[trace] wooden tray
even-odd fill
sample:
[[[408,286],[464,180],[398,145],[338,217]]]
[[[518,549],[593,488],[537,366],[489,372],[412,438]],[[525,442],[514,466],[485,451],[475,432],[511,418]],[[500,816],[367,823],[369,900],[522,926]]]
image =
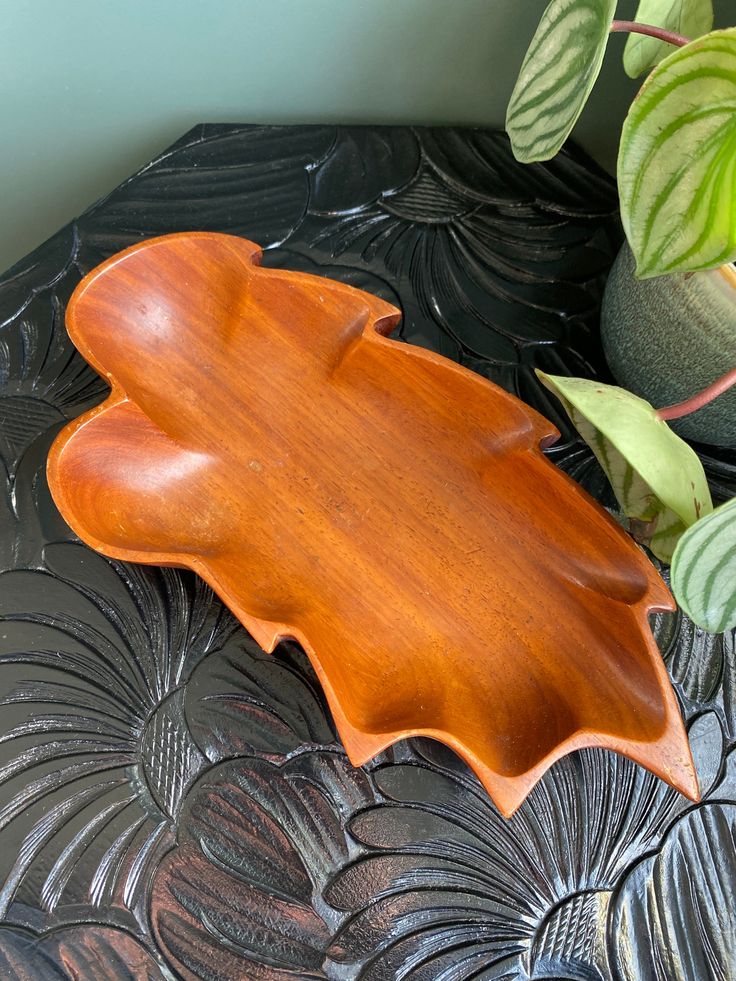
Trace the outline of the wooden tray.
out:
[[[321,277],[259,268],[260,250],[253,243],[223,234],[185,233],[148,240],[108,260],[81,282],[68,306],[67,329],[81,353],[112,385],[110,398],[63,429],[48,458],[51,491],[65,519],[86,543],[115,559],[192,568],[212,586],[267,652],[286,636],[303,644],[319,676],[350,759],[358,766],[402,737],[420,734],[442,740],[468,761],[503,813],[511,815],[546,769],[564,754],[584,746],[605,746],[638,761],[695,800],[698,786],[676,700],[648,625],[648,611],[674,608],[667,589],[637,546],[581,488],[546,460],[539,447],[558,436],[547,420],[496,386],[434,353],[388,339],[400,312],[373,296]]]

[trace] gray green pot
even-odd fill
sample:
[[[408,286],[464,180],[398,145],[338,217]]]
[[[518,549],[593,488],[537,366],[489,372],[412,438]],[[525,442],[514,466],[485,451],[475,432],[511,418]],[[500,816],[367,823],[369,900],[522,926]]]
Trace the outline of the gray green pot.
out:
[[[611,271],[604,297],[601,329],[605,354],[613,374],[619,385],[646,399],[658,408],[680,402],[702,390],[736,364],[736,271],[733,266],[707,272],[669,275],[641,281],[634,277],[635,262],[628,245],[624,245]],[[669,424],[685,439],[723,447],[736,447],[736,391],[734,387],[697,412]]]

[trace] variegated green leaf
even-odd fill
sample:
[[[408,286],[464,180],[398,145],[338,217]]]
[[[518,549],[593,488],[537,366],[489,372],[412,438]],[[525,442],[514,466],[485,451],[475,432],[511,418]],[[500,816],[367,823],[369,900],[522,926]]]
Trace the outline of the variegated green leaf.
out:
[[[714,32],[679,49],[662,61],[646,80],[624,123],[618,162],[618,178],[622,218],[637,264],[637,275],[644,278],[675,271],[692,271],[716,267],[736,259],[736,28]]]
[[[679,604],[694,622],[710,632],[718,633],[736,626],[736,499],[732,499],[701,519],[682,536],[673,556],[671,575],[672,589]]]
[[[623,389],[587,379],[552,376],[536,371],[542,383],[559,398],[574,425],[596,456],[611,482],[612,488],[624,514],[637,524],[637,537],[646,542],[657,557],[669,563],[679,539],[686,529],[712,510],[712,503],[703,467],[694,451],[661,420],[648,402]]]
[[[638,23],[656,26],[691,39],[697,38],[711,31],[714,18],[712,0],[640,0],[635,19]],[[657,39],[640,34],[631,33],[627,40],[624,56],[624,68],[630,77],[635,78],[651,69],[673,51],[672,46]]]
[[[524,60],[508,106],[506,125],[516,159],[525,163],[550,159],[557,153],[569,135],[585,104],[600,70],[616,5],[616,0],[553,0],[546,9]]]

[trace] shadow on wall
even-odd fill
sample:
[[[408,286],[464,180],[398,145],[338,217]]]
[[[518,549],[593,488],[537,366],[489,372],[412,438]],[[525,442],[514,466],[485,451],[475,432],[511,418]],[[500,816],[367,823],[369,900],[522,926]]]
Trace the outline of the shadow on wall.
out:
[[[0,159],[0,269],[7,267],[197,122],[370,122],[501,126],[513,81],[546,0],[375,0],[221,0],[217,3],[134,0],[121,4],[84,0],[61,4],[56,0],[18,0],[4,12],[5,51],[0,66],[2,93],[0,113],[5,146]],[[581,143],[610,169],[614,165],[619,123],[635,88],[619,68],[623,39],[615,37],[604,75],[576,133]],[[620,15],[632,16],[636,0],[620,0]]]

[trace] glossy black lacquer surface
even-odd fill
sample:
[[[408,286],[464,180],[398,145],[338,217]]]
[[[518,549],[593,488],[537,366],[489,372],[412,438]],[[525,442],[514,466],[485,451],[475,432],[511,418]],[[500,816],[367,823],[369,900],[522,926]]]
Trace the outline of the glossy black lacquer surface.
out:
[[[483,130],[200,126],[9,272],[0,288],[0,977],[45,981],[115,979],[438,979],[736,979],[736,662],[734,636],[707,637],[678,615],[659,616],[655,627],[689,726],[705,799],[697,808],[636,765],[606,752],[584,751],[558,762],[511,822],[501,819],[475,779],[450,751],[427,740],[401,744],[362,771],[350,767],[302,651],[285,643],[273,658],[263,654],[206,587],[189,573],[130,566],[104,559],[77,542],[54,510],[44,478],[45,452],[61,424],[104,397],[105,387],[75,353],[64,331],[64,306],[80,277],[107,256],[145,237],[188,228],[238,233],[267,246],[266,264],[322,273],[375,292],[404,310],[403,338],[433,348],[511,389],[559,423],[564,437],[550,455],[606,503],[611,503],[601,474],[531,370],[605,375],[596,332],[601,286],[620,239],[613,186],[575,152],[529,169],[513,163],[504,137]],[[724,453],[706,460],[718,496],[734,494],[735,458]]]

